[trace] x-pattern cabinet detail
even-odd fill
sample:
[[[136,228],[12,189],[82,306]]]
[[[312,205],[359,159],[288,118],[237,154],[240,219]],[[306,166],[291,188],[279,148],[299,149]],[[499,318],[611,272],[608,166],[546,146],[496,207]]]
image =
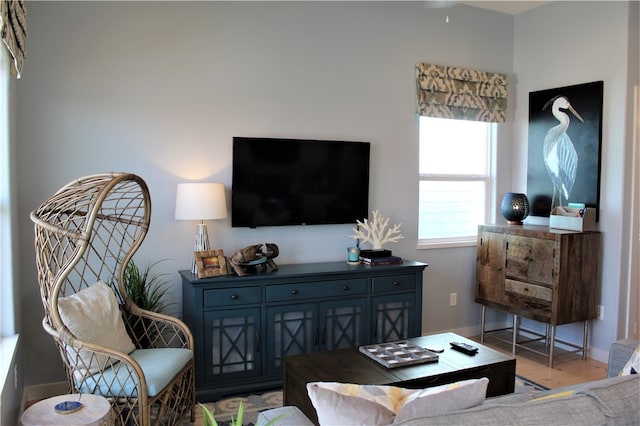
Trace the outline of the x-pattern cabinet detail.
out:
[[[199,400],[220,398],[226,395],[255,391],[281,386],[284,356],[338,349],[421,336],[423,271],[428,264],[404,260],[403,264],[377,266],[349,265],[345,262],[334,262],[282,265],[275,271],[240,277],[234,275],[199,279],[189,271],[181,271],[183,296],[183,318],[195,335],[196,390]]]

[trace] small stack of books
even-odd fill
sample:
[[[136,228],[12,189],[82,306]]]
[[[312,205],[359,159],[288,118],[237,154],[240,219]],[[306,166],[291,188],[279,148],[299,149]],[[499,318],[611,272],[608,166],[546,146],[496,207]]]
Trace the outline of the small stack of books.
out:
[[[403,259],[397,256],[393,256],[390,250],[361,250],[359,260],[364,264],[373,266],[378,265],[382,265],[403,264]]]
[[[373,266],[382,265],[403,264],[403,259],[397,256],[392,256],[377,258],[367,258],[360,256],[360,259],[363,264]]]

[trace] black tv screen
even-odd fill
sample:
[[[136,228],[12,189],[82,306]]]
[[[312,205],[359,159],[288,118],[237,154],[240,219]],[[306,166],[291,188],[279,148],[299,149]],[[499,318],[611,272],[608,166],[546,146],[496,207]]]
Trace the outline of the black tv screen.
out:
[[[232,227],[334,224],[354,223],[368,216],[369,166],[370,143],[366,142],[233,137],[232,190]]]

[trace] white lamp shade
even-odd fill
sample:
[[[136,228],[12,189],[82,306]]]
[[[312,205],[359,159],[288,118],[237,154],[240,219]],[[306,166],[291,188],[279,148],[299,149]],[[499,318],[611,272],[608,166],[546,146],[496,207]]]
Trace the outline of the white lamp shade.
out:
[[[209,220],[222,219],[227,217],[227,213],[224,184],[220,183],[179,183],[177,187],[175,213],[175,220]]]

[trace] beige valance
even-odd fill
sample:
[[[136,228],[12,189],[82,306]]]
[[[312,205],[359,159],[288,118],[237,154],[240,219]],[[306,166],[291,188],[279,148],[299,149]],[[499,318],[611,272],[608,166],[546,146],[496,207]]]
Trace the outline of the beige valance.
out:
[[[0,37],[8,49],[13,60],[12,65],[12,71],[19,79],[22,69],[26,50],[25,49],[27,34],[27,30],[25,17],[26,13],[26,6],[23,0],[0,0]]]
[[[506,118],[505,112],[507,105],[507,77],[503,74],[486,72],[469,69],[435,65],[423,63],[416,63],[416,77],[418,104],[417,109],[418,114],[431,117],[480,121],[489,122],[504,122]]]

